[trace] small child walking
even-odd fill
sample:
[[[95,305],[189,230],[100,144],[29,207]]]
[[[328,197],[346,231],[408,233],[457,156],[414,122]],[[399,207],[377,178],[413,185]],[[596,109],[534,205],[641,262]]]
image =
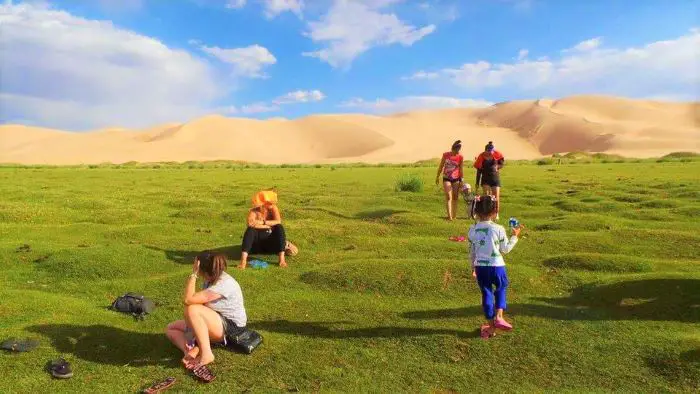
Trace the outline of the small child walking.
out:
[[[502,255],[511,251],[517,242],[522,227],[516,227],[512,229],[512,236],[508,238],[504,227],[493,222],[498,212],[498,201],[492,196],[487,195],[476,197],[474,205],[474,212],[478,222],[470,227],[468,237],[470,244],[470,259],[472,263],[472,275],[475,276],[481,291],[483,311],[488,323],[481,326],[481,338],[487,339],[496,335],[496,329],[510,330],[514,327],[504,319],[503,312],[506,307],[506,290],[508,283],[505,267],[505,262]]]

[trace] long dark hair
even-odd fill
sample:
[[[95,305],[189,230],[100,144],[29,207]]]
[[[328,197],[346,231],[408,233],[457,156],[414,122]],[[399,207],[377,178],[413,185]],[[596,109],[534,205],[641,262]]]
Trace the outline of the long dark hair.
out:
[[[196,256],[199,261],[199,269],[202,274],[204,274],[209,284],[213,284],[217,282],[221,275],[227,269],[227,263],[226,258],[223,254],[205,251]]]
[[[451,150],[454,152],[459,152],[461,149],[461,140],[456,140],[452,145]]]

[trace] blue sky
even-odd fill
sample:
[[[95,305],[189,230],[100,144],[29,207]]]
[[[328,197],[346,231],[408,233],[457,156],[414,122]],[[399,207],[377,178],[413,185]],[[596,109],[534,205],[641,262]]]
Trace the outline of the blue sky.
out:
[[[283,117],[294,118],[315,113],[359,112],[382,114],[424,108],[485,106],[500,101],[586,94],[601,94],[670,100],[698,100],[700,93],[700,5],[692,0],[460,0],[90,0],[12,1],[0,5],[0,121],[83,131],[107,126],[146,127],[170,121],[184,121],[207,114],[261,118]]]

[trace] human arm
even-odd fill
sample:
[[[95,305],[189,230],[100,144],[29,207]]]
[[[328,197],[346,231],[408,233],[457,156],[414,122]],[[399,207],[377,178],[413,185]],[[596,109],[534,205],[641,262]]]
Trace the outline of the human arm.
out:
[[[461,159],[459,165],[459,178],[462,179],[463,179],[464,175],[463,164],[463,159]]]
[[[265,220],[258,219],[258,216],[254,210],[250,210],[247,219],[247,223],[248,227],[249,227],[260,230],[270,229],[272,227],[269,225],[267,225]]]
[[[477,169],[476,176],[475,191],[477,191],[479,186],[480,186],[481,182],[482,175],[482,171],[479,169]]]
[[[502,253],[506,254],[510,252],[518,241],[518,237],[520,233],[521,229],[519,228],[512,228],[512,234],[510,238],[507,237],[505,229],[501,228],[498,234],[499,238],[499,248]]]
[[[267,226],[268,227],[272,227],[281,224],[282,220],[281,219],[281,214],[279,208],[275,205],[274,205],[269,208],[270,212],[272,215],[272,219],[270,220],[263,220],[263,225]]]
[[[437,173],[436,178],[436,184],[439,184],[439,180],[441,175],[442,174],[445,162],[445,156],[443,155],[439,164]]]
[[[207,290],[196,292],[196,282],[199,270],[199,261],[196,257],[193,264],[193,272],[188,278],[186,284],[183,298],[183,302],[185,305],[204,304],[214,301],[219,298],[221,298],[221,295],[215,293]]]
[[[472,274],[473,277],[476,277],[475,267],[476,257],[476,245],[473,241],[472,243],[470,236],[469,239],[469,257]],[[467,235],[471,236],[472,230],[470,227],[469,234]]]

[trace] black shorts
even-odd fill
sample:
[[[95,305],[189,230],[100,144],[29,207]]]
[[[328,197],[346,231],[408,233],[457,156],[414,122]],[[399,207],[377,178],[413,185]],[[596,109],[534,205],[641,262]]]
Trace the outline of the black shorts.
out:
[[[481,186],[497,187],[501,187],[500,176],[496,175],[498,176],[482,176],[481,182]]]
[[[462,182],[462,178],[455,178],[443,177],[443,182],[457,183],[461,183]]]
[[[226,318],[218,312],[217,312],[221,318],[224,332],[224,340],[223,344],[226,345],[230,338],[234,338],[238,335],[245,331],[245,327],[241,327],[237,326],[233,320]]]

